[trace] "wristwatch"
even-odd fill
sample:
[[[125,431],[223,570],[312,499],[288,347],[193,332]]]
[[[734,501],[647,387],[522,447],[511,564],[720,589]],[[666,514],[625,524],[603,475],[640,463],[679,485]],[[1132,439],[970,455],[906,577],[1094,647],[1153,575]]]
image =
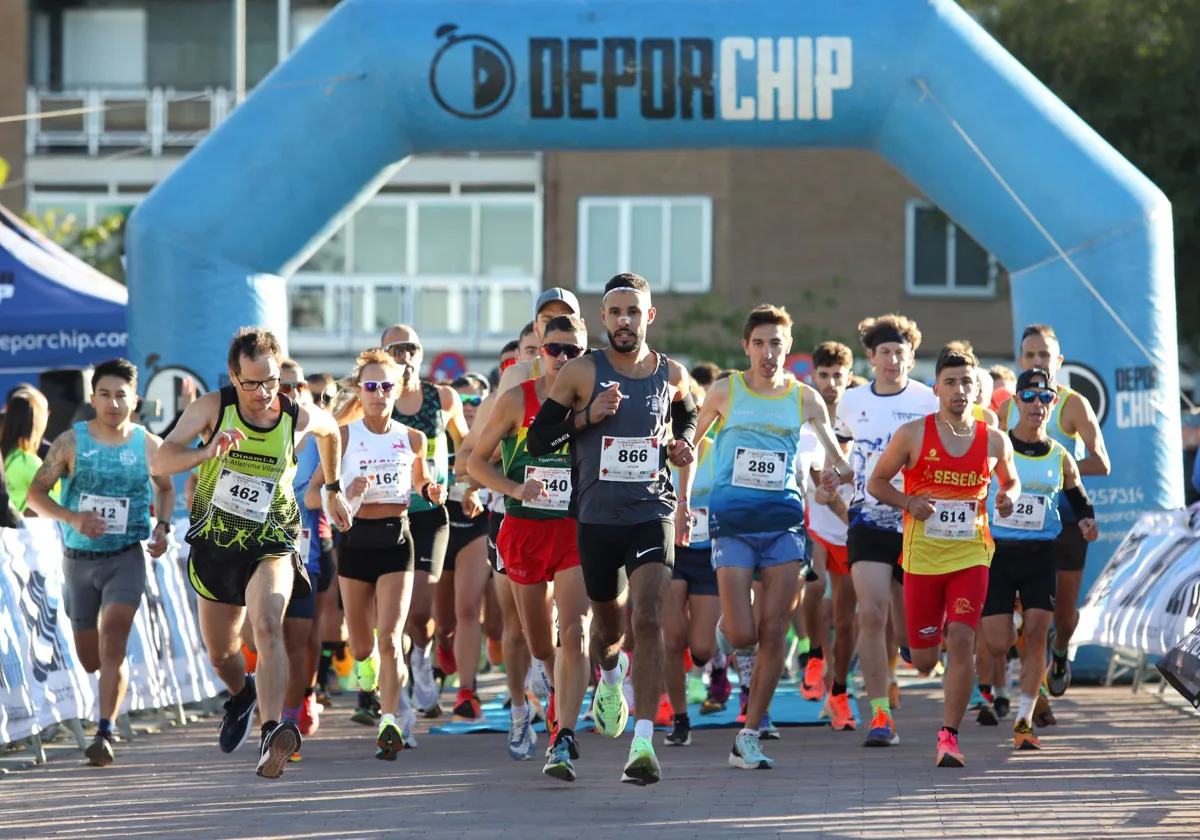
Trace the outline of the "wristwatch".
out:
[[[165,529],[166,533],[171,533],[172,527],[171,522],[162,520],[156,520],[156,528],[161,527]]]
[[[340,479],[333,480],[335,481],[323,485],[323,489],[331,493],[336,493],[341,492],[342,489]]]

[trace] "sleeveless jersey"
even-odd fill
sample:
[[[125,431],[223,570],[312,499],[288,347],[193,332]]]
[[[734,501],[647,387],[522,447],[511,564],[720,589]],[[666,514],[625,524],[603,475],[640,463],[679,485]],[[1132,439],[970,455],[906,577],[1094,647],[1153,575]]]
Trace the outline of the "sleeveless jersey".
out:
[[[802,531],[805,523],[802,477],[798,477],[803,390],[798,382],[791,380],[786,391],[780,396],[761,396],[749,388],[741,372],[731,377],[730,401],[724,421],[713,445],[715,451],[714,476],[710,507],[710,528],[713,537],[769,532]]]
[[[241,417],[234,386],[225,386],[220,391],[221,402],[216,430],[239,429],[246,437],[221,457],[209,459],[199,466],[187,540],[190,544],[203,541],[222,549],[252,552],[264,556],[289,553],[294,550],[300,529],[300,513],[293,488],[295,470],[295,431],[298,414],[297,404],[283,394],[279,396],[280,417],[270,429],[253,426]]]
[[[990,566],[994,543],[989,529],[986,504],[991,479],[988,452],[988,427],[976,422],[974,438],[967,452],[961,457],[951,457],[942,442],[936,423],[936,415],[930,415],[925,420],[920,457],[915,466],[904,473],[904,492],[910,495],[932,493],[933,515],[923,522],[904,512],[903,549],[902,565],[906,572],[921,575],[947,574],[976,566]]]
[[[1078,435],[1068,434],[1062,427],[1061,409],[1070,398],[1085,399],[1082,395],[1065,386],[1058,386],[1059,399],[1052,408],[1045,428],[1049,438],[1063,447],[1077,462],[1087,456],[1086,446]],[[1007,429],[1013,429],[1019,420],[1019,410],[1017,404],[1017,395],[1015,391],[1010,401],[1006,424]],[[1060,495],[1059,504],[1059,515],[1064,522],[1075,522],[1076,518],[1065,497]]]
[[[991,532],[995,540],[1046,541],[1055,539],[1063,529],[1059,506],[1063,484],[1063,459],[1069,454],[1059,442],[1049,441],[1050,451],[1044,456],[1030,456],[1014,450],[1014,459],[1021,486],[1021,495],[1015,504],[1013,514],[1005,519],[995,515],[995,499],[999,487],[993,486],[989,494],[988,507]]]
[[[448,479],[448,444],[446,432],[447,414],[442,408],[440,392],[435,384],[421,381],[422,403],[417,413],[413,415],[402,414],[397,406],[393,413],[394,420],[425,433],[427,441],[425,456],[429,473],[433,476],[436,483],[446,484]],[[426,499],[418,492],[413,492],[409,510],[414,513],[428,510],[439,507]]]
[[[833,546],[845,546],[847,541],[848,525],[826,505],[817,502],[814,496],[818,485],[810,479],[805,483],[805,500],[808,519],[806,528],[812,533]],[[821,471],[826,465],[826,454],[811,426],[806,424],[801,431],[800,458],[800,469]],[[838,486],[837,494],[848,509],[853,493],[853,484],[847,484]]]
[[[543,520],[567,518],[572,494],[572,465],[568,444],[556,452],[538,457],[530,455],[526,448],[527,431],[541,407],[536,395],[536,382],[531,380],[520,383],[524,406],[522,425],[517,435],[504,438],[501,442],[503,472],[511,480],[520,484],[535,477],[543,482],[548,495],[531,502],[505,497],[505,513],[519,518]]]
[[[650,521],[674,519],[676,498],[668,466],[667,443],[672,437],[670,417],[671,390],[667,356],[657,352],[658,366],[648,378],[632,379],[617,372],[608,360],[607,350],[590,354],[595,366],[595,383],[589,403],[615,383],[625,398],[615,414],[577,433],[572,451],[579,521],[588,524],[628,526]]]
[[[73,511],[97,511],[105,521],[107,531],[99,538],[89,538],[63,523],[63,543],[70,549],[93,551],[113,551],[147,539],[152,535],[150,510],[153,499],[151,482],[145,455],[145,428],[134,424],[128,442],[118,446],[104,446],[91,437],[86,421],[73,424],[76,439],[74,475],[64,479],[61,505]]]
[[[711,549],[710,526],[710,507],[711,495],[714,479],[714,445],[710,442],[702,447],[694,469],[692,492],[689,499],[693,520],[692,536],[688,547],[700,550]],[[672,465],[672,472],[676,477],[679,471]]]
[[[301,529],[296,548],[309,573],[313,575],[319,575],[321,547],[320,522],[323,511],[309,509],[302,501],[313,475],[320,467],[320,453],[316,440],[311,438],[303,441],[296,455],[296,469],[292,485],[301,516]]]
[[[904,390],[895,394],[881,395],[874,392],[875,384],[846,390],[839,402],[835,427],[837,437],[842,443],[853,442],[848,459],[855,473],[854,489],[849,512],[850,526],[864,526],[896,532],[902,531],[902,513],[897,509],[881,504],[867,492],[866,486],[876,464],[896,430],[905,423],[937,412],[937,400],[930,387],[910,379]],[[899,474],[892,483],[899,489],[903,485]]]
[[[355,478],[364,475],[372,480],[362,502],[373,504],[408,504],[411,498],[423,498],[412,489],[412,466],[417,455],[411,448],[408,427],[393,418],[390,430],[383,433],[375,433],[366,428],[362,419],[347,425],[348,437],[342,459],[340,476],[343,492]]]

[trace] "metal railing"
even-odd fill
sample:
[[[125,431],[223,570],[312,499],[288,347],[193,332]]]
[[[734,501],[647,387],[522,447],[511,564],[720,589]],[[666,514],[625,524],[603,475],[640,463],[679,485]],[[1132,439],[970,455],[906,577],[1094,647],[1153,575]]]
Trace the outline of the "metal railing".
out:
[[[294,355],[352,354],[377,344],[382,330],[395,323],[408,323],[418,331],[428,354],[450,349],[465,354],[494,352],[518,334],[529,318],[541,283],[534,277],[420,277],[298,273],[288,280],[289,332],[289,351]]]
[[[87,88],[58,91],[36,88],[27,89],[27,113],[34,114],[73,110],[81,112],[27,120],[26,151],[30,156],[53,149],[79,149],[93,156],[108,148],[142,148],[157,156],[170,147],[189,148],[196,145],[226,118],[234,106],[234,92],[221,88],[188,91],[169,88],[117,89]]]

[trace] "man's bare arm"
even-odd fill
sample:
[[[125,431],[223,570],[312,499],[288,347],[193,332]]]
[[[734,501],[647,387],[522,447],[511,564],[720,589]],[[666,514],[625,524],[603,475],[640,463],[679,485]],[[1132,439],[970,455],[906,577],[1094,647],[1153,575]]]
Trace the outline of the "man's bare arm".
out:
[[[54,501],[49,494],[60,479],[73,473],[76,445],[76,436],[74,428],[69,428],[54,440],[46,457],[34,477],[27,494],[26,503],[39,516],[65,523],[73,527],[76,520],[76,513]]]

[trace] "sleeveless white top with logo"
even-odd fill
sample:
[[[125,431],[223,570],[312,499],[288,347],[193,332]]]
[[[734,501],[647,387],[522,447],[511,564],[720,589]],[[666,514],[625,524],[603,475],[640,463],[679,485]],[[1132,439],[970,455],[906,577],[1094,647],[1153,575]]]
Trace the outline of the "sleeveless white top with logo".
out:
[[[393,420],[387,433],[377,434],[367,429],[361,419],[347,426],[348,436],[341,467],[341,483],[344,491],[357,476],[364,475],[370,479],[370,484],[363,503],[408,504],[412,490],[412,468],[416,456],[411,447],[408,426]]]

